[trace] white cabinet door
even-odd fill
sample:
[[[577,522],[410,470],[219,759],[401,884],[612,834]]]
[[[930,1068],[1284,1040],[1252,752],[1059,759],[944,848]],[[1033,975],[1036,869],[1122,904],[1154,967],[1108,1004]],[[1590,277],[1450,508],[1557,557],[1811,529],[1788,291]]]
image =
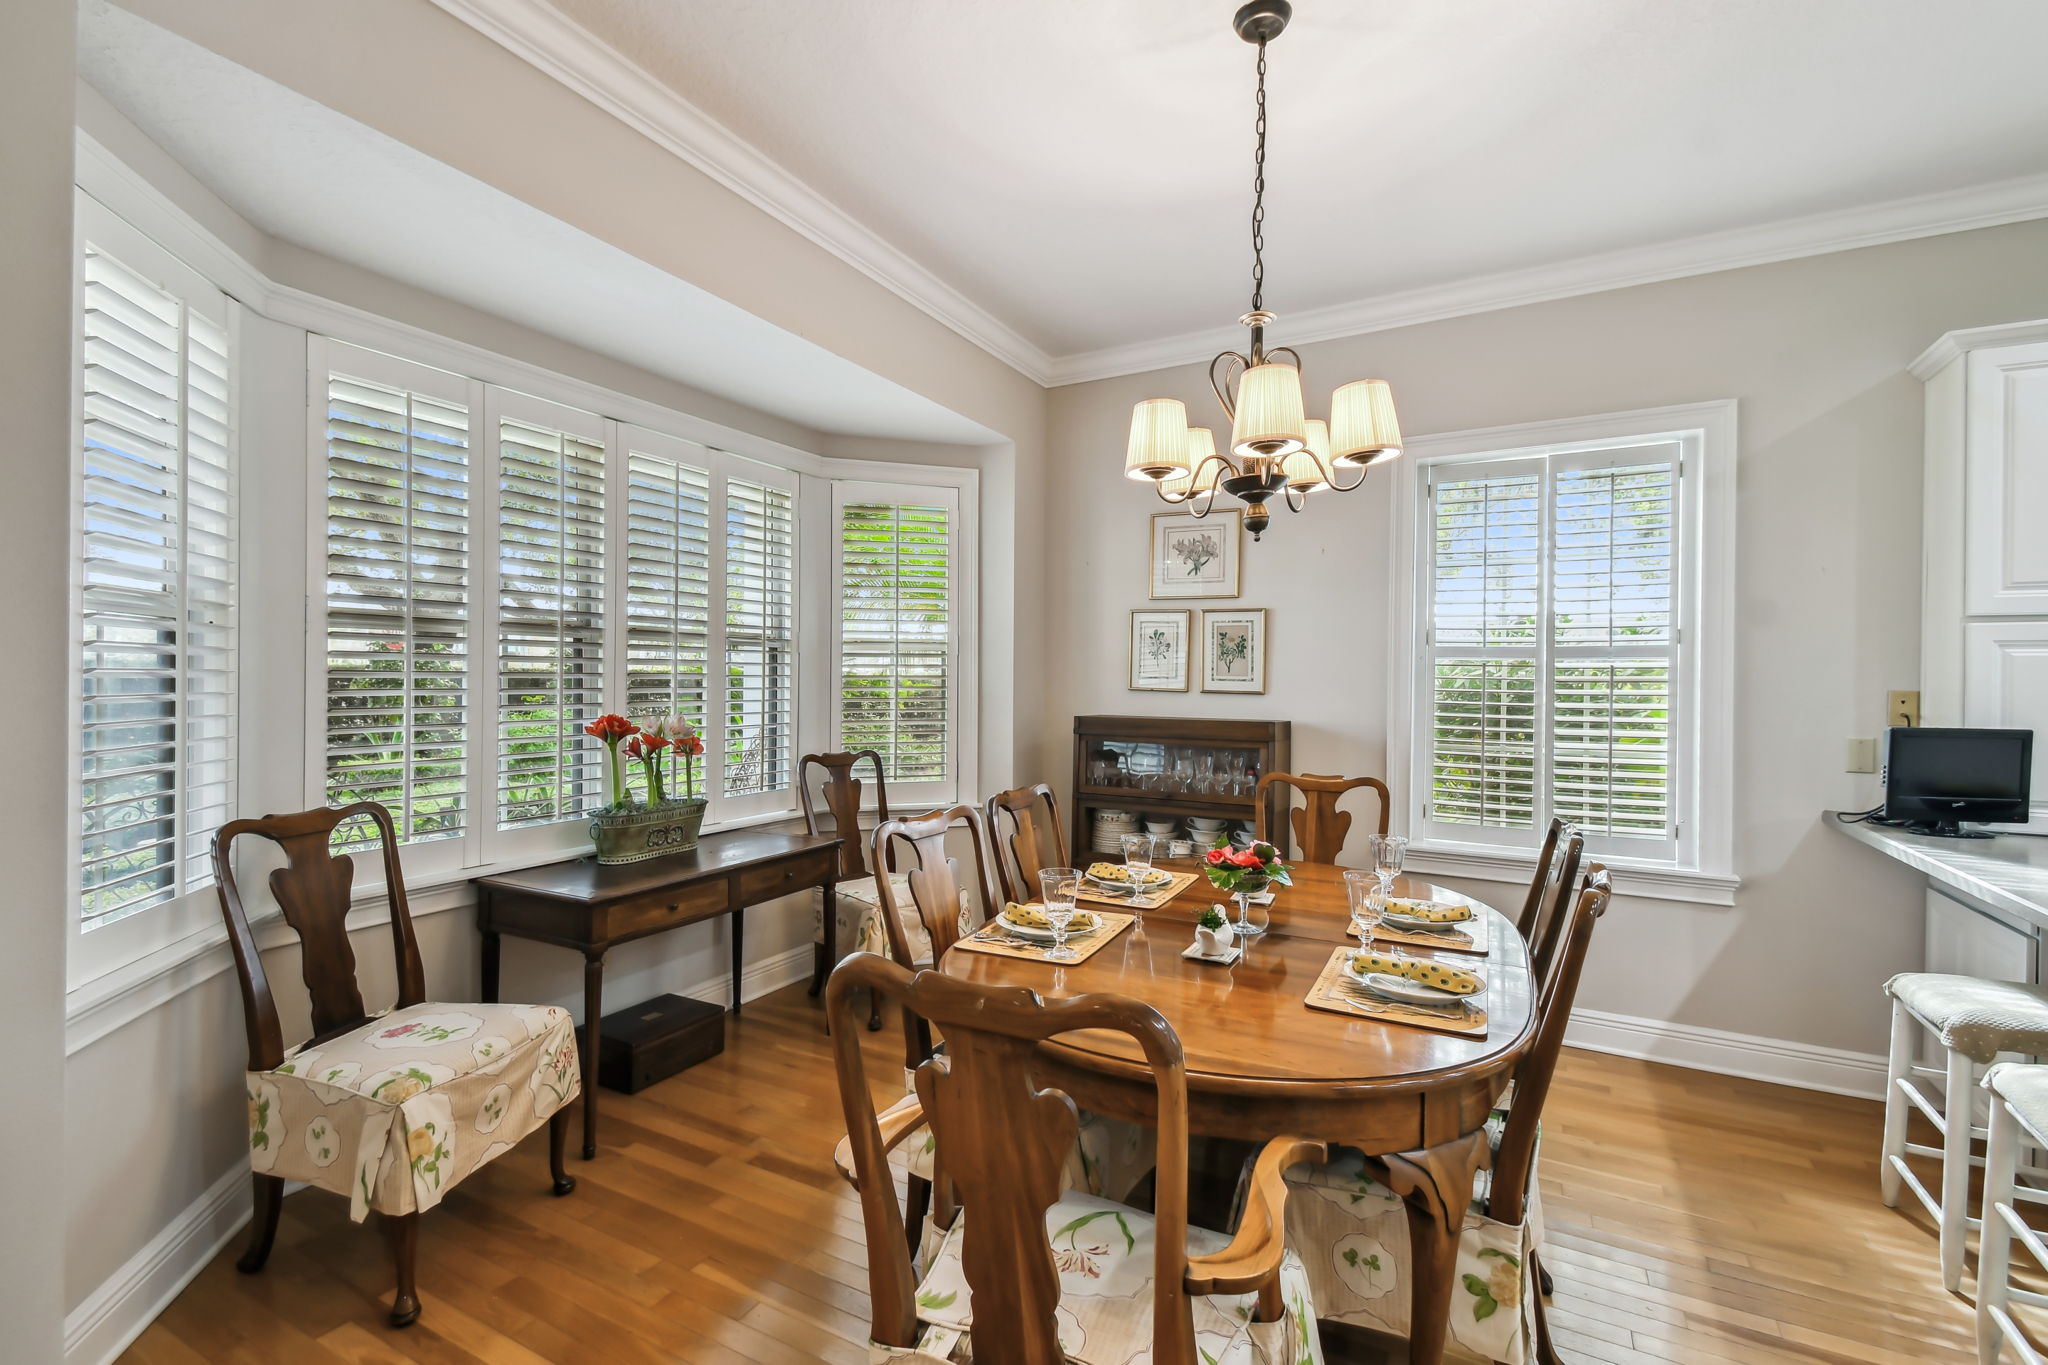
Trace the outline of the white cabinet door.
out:
[[[1992,917],[1952,899],[1930,886],[1926,894],[1926,971],[2032,984],[2037,973],[2037,940],[2034,934],[2009,922]]]
[[[1971,351],[1966,360],[1966,611],[1969,616],[2048,615],[2048,342]]]
[[[2034,819],[2025,827],[2029,832],[2048,833],[2048,621],[2028,620],[1970,622],[1964,628],[1965,686],[1963,726],[2030,729],[2036,732],[2031,796]]]

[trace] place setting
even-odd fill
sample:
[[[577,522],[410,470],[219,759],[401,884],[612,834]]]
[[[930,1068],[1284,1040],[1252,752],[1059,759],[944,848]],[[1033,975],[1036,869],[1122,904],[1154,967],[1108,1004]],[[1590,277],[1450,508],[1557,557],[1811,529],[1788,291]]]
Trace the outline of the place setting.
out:
[[[1479,972],[1455,963],[1367,947],[1335,949],[1305,1000],[1309,1007],[1339,1013],[1364,1016],[1467,1036],[1485,1036],[1489,1016],[1480,1001],[1488,985]]]
[[[1044,869],[1040,874],[1041,900],[1025,903],[1007,902],[1003,910],[955,945],[958,949],[1069,965],[1085,961],[1137,920],[1135,915],[1081,908],[1076,903],[1081,896],[1085,875],[1077,869]]]
[[[1129,834],[1121,837],[1120,848],[1125,862],[1096,861],[1080,875],[1079,899],[1102,904],[1124,905],[1139,910],[1156,909],[1168,903],[1200,878],[1198,874],[1157,867],[1151,863],[1160,840],[1150,834]]]

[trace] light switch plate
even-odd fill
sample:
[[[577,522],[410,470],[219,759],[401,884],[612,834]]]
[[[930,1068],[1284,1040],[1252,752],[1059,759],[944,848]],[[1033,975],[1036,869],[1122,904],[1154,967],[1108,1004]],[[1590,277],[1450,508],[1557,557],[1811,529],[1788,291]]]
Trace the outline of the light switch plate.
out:
[[[1916,690],[1894,690],[1887,693],[1886,725],[1890,727],[1901,726],[1914,727],[1920,725],[1920,693]]]
[[[1873,738],[1852,738],[1847,741],[1846,771],[1852,773],[1875,773],[1877,766],[1877,741]]]

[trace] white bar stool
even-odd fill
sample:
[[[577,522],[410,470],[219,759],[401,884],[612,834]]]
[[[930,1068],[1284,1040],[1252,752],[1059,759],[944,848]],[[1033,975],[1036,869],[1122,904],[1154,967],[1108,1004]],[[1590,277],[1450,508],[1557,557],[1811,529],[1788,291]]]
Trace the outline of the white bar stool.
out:
[[[2048,1308],[2048,1295],[2012,1287],[2010,1276],[2011,1242],[2017,1237],[2039,1264],[2048,1268],[2048,1244],[2017,1215],[2014,1197],[2040,1199],[2038,1193],[2018,1188],[2015,1181],[2021,1137],[2048,1148],[2048,1067],[2009,1063],[1992,1067],[1982,1082],[1991,1095],[1990,1131],[1983,1200],[1986,1211],[1980,1243],[1976,1320],[1979,1365],[1996,1365],[2003,1345],[2010,1342],[2025,1365],[2044,1365],[2043,1357],[2028,1340],[2009,1310],[2013,1301]]]
[[[1902,1184],[1908,1187],[1939,1225],[1942,1284],[1950,1293],[1960,1289],[1968,1229],[1983,1226],[1968,1210],[1969,1172],[1984,1159],[1972,1157],[1972,1139],[1989,1133],[1973,1122],[1973,1064],[1989,1066],[2001,1052],[2048,1056],[2048,989],[1959,975],[1907,973],[1893,977],[1883,988],[1893,1001],[1881,1172],[1883,1203],[1896,1208]],[[1933,1033],[1947,1052],[1946,1067],[1938,1069],[1914,1064],[1915,1023]],[[1907,1143],[1908,1105],[1921,1110],[1943,1139],[1940,1148]],[[1907,1154],[1942,1158],[1941,1190],[1938,1199],[1906,1165]],[[1919,1078],[1942,1078],[1943,1096],[1939,1108],[1924,1091]],[[2020,1198],[2048,1198],[2023,1189]]]

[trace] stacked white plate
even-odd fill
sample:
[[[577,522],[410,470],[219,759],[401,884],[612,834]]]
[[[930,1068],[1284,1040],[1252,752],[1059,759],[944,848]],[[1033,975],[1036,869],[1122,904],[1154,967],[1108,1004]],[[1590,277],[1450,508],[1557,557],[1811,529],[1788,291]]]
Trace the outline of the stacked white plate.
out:
[[[1188,818],[1189,837],[1199,850],[1205,850],[1213,846],[1227,823],[1220,817],[1193,816]]]
[[[1093,852],[1120,856],[1122,852],[1121,839],[1123,835],[1139,833],[1140,820],[1135,812],[1117,810],[1098,810],[1093,813],[1092,830]]]

